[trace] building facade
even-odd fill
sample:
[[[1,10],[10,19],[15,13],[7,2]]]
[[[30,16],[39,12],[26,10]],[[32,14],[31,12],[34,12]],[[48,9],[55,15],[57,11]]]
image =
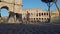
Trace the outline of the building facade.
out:
[[[27,15],[29,13],[29,20],[34,21],[38,21],[36,20],[43,21],[44,21],[48,19],[49,17],[48,11],[43,10],[40,8],[30,8],[32,9],[27,9],[22,12],[22,16],[23,14],[22,19],[27,18]],[[27,12],[28,12],[28,13],[27,13]]]
[[[35,21],[40,20],[38,21],[45,22],[48,18],[49,20],[49,12],[40,8],[29,8],[31,9],[26,9],[22,11],[22,17],[23,21],[25,19],[27,19],[27,15],[29,12],[29,16],[28,16],[30,21]],[[54,10],[56,11],[52,11],[50,12],[51,18],[51,19],[57,16],[59,16],[59,14],[58,10]],[[28,12],[28,13],[27,14],[27,12]]]
[[[2,9],[3,8],[8,9],[8,12],[13,11],[11,12],[20,13],[21,10],[22,12],[22,0],[0,0],[0,8]]]
[[[22,10],[22,0],[0,0],[0,17],[2,17],[1,13],[3,9],[4,10],[8,12],[8,17],[9,17],[10,13],[11,12],[15,13],[20,14],[20,13]],[[10,21],[11,22],[14,21],[14,19],[16,20],[18,18],[15,18],[16,16],[17,16],[17,15],[14,17],[13,15],[12,18],[13,16],[14,18],[11,19],[9,18]],[[6,16],[5,15],[5,17],[6,17]],[[8,19],[8,18],[7,18],[7,19]],[[11,21],[11,20],[12,20],[12,21]]]

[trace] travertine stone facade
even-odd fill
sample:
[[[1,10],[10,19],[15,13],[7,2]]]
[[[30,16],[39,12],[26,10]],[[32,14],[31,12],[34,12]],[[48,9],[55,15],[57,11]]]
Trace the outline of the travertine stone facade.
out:
[[[12,11],[16,13],[20,13],[20,12],[22,9],[22,0],[1,0],[0,4],[0,8],[4,6],[8,7],[10,9],[7,11]]]
[[[22,11],[22,0],[0,0],[0,11],[2,7],[7,8],[8,8],[8,12],[13,11],[11,12],[18,13],[20,14]],[[12,18],[10,19],[9,19],[8,23],[10,20],[10,22],[14,22],[14,19]],[[14,18],[16,19],[15,16]],[[12,20],[13,21],[11,21],[11,20]]]
[[[27,12],[30,14],[29,17],[30,20],[35,21],[33,20],[37,20],[43,21],[45,19],[45,20],[49,18],[49,16],[48,11],[44,10],[43,10],[40,8],[30,8],[32,9],[27,9],[22,12],[22,16],[23,14],[22,19],[25,18],[26,18]],[[46,15],[44,15],[45,12]],[[43,14],[43,15],[42,16],[42,14]],[[48,14],[48,15],[47,16],[47,14]],[[42,20],[42,19],[43,19],[43,20]]]
[[[22,19],[26,18],[27,12],[31,15],[29,15],[30,20],[35,21],[35,20],[44,21],[48,19],[49,17],[49,12],[40,8],[30,8],[28,9],[27,9],[23,11],[22,12]],[[51,18],[58,16],[59,16],[59,14],[58,10],[54,10],[56,11],[51,11]]]

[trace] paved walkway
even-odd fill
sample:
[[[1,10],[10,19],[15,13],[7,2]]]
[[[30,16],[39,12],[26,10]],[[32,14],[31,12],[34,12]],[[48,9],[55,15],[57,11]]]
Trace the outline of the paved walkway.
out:
[[[50,25],[44,26],[46,25],[43,26],[37,25],[25,24],[0,24],[0,34],[60,34],[60,25]]]

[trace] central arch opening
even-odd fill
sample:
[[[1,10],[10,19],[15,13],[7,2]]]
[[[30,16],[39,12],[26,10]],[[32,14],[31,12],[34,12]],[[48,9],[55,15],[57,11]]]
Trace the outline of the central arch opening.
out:
[[[8,12],[9,8],[7,6],[3,6],[2,8],[1,6],[1,17],[8,16]]]

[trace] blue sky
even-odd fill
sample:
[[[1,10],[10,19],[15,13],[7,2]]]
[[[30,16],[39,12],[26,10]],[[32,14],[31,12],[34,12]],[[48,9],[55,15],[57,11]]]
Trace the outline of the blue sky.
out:
[[[23,9],[26,9],[26,8],[41,8],[45,10],[48,10],[48,8],[47,5],[45,3],[41,2],[41,0],[22,0],[22,4],[23,4]],[[51,6],[51,10],[55,10],[56,9],[55,4],[54,4]],[[60,6],[60,0],[58,0],[58,6]],[[60,8],[60,7],[59,8]]]
[[[4,16],[8,16],[8,10],[7,10],[3,8],[2,10],[1,8],[1,16],[3,17]]]

